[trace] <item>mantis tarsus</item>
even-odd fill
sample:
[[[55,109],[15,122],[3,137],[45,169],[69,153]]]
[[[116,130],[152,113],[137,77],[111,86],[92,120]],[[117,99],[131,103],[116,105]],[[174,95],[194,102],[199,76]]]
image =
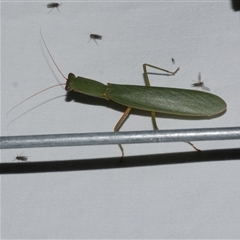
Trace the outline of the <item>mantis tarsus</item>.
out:
[[[115,132],[119,131],[130,112],[132,108],[148,111],[150,111],[154,129],[158,129],[155,116],[155,112],[170,114],[177,116],[196,117],[202,119],[216,116],[222,113],[226,110],[226,105],[225,101],[216,95],[213,94],[195,90],[159,87],[151,87],[150,84],[147,71],[147,66],[164,72],[169,76],[174,75],[180,69],[178,68],[173,72],[148,64],[143,64],[144,79],[146,86],[128,85],[113,84],[109,83],[106,85],[100,82],[90,79],[78,76],[77,78],[73,73],[69,73],[67,79],[63,74],[55,62],[51,54],[41,33],[42,40],[54,64],[61,74],[66,80],[66,84],[60,84],[53,86],[66,85],[65,88],[68,91],[73,91],[94,97],[101,98],[107,100],[111,100],[127,107],[127,108],[117,123],[114,128]],[[23,102],[36,95],[36,94],[26,99],[11,109],[8,113]],[[196,150],[199,151],[191,142],[187,142]],[[122,152],[122,156],[124,156],[124,152],[121,145],[119,145]]]

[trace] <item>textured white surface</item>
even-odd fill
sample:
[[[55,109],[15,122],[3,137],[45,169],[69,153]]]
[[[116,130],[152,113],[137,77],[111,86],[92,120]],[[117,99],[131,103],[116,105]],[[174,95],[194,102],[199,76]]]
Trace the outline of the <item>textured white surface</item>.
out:
[[[91,104],[65,101],[65,91],[61,87],[50,90],[28,101],[10,113],[6,120],[6,114],[9,109],[27,97],[47,87],[64,81],[53,65],[41,41],[40,27],[51,52],[60,69],[66,76],[69,72],[103,82],[134,84],[143,85],[142,64],[146,62],[170,70],[180,67],[178,74],[170,78],[154,75],[150,76],[151,85],[190,88],[200,72],[205,85],[227,102],[229,110],[222,116],[211,120],[195,121],[164,118],[157,117],[159,128],[165,129],[184,128],[225,127],[239,126],[239,111],[240,67],[240,22],[239,13],[232,11],[229,1],[207,2],[108,2],[76,3],[68,1],[59,6],[60,13],[55,9],[49,14],[45,2],[2,2],[1,10],[1,136],[16,135],[111,131],[125,108],[116,109],[116,105],[99,103],[95,101]],[[2,238],[26,239],[39,238],[207,238],[240,238],[239,221],[239,162],[228,161],[122,169],[40,174],[8,175],[2,177],[1,191],[2,203]],[[30,161],[78,159],[119,156],[120,152],[117,146],[91,146],[78,148],[22,149],[1,151],[1,162],[11,162],[14,157],[22,152],[29,157]],[[128,145],[124,146],[126,155],[192,151],[188,144],[182,143]],[[121,130],[146,130],[152,128],[150,116],[135,111],[125,123]],[[239,147],[239,141],[197,142],[200,149],[218,149]],[[103,35],[97,46],[93,40],[88,43],[90,33]],[[170,59],[175,58],[175,65]]]

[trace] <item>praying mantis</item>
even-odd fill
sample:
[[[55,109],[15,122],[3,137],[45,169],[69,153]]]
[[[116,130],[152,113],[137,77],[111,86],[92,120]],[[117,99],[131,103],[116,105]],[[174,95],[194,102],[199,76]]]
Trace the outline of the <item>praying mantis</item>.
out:
[[[179,69],[178,67],[174,72],[148,64],[143,64],[143,74],[146,86],[118,84],[109,83],[106,85],[98,81],[78,76],[76,77],[73,73],[69,73],[67,79],[63,74],[55,62],[40,31],[43,42],[54,64],[63,77],[66,79],[66,83],[52,86],[37,93],[26,99],[10,109],[8,113],[23,102],[36,95],[50,88],[61,85],[65,85],[65,91],[72,91],[98,98],[101,98],[107,100],[111,100],[119,104],[123,105],[127,108],[117,123],[114,128],[115,132],[119,131],[122,125],[130,113],[132,108],[138,109],[150,112],[154,130],[158,130],[155,114],[156,112],[173,115],[181,117],[183,116],[188,117],[205,118],[214,117],[224,112],[227,106],[225,101],[217,95],[201,91],[175,88],[157,87],[151,87],[147,71],[147,67],[153,68],[162,71],[170,76],[175,75]],[[122,154],[122,158],[124,155],[123,145],[119,144]],[[188,142],[195,150],[200,151],[199,149],[194,146],[191,142]]]

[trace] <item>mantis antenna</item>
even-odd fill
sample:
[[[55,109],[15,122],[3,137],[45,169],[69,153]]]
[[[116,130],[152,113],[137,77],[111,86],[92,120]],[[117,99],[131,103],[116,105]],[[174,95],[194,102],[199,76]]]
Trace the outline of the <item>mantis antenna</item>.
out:
[[[59,83],[61,84],[54,85],[44,89],[39,92],[32,95],[19,103],[13,107],[7,112],[6,117],[7,118],[10,112],[17,107],[26,101],[30,99],[43,92],[55,87],[63,85],[66,85],[66,83]],[[41,29],[40,30],[41,37],[42,39],[46,49],[52,60],[55,66],[63,77],[63,78],[67,80],[67,79],[64,75],[60,69],[57,65],[52,56],[49,50],[42,34]]]

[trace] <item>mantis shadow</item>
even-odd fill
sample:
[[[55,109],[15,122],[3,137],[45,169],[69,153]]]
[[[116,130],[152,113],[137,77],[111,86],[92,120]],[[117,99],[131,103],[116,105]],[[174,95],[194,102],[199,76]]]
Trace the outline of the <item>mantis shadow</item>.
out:
[[[231,161],[240,159],[240,148],[234,148],[236,149],[231,149],[211,150],[199,152],[190,152],[174,153],[160,154],[148,155],[136,156],[124,157],[120,163],[120,157],[109,158],[89,159],[81,159],[67,160],[57,161],[57,160],[41,162],[1,163],[0,166],[0,174],[16,174],[52,172],[61,172],[78,171],[101,170],[110,169],[139,167],[152,166],[170,165],[177,164],[202,163],[220,161]]]

